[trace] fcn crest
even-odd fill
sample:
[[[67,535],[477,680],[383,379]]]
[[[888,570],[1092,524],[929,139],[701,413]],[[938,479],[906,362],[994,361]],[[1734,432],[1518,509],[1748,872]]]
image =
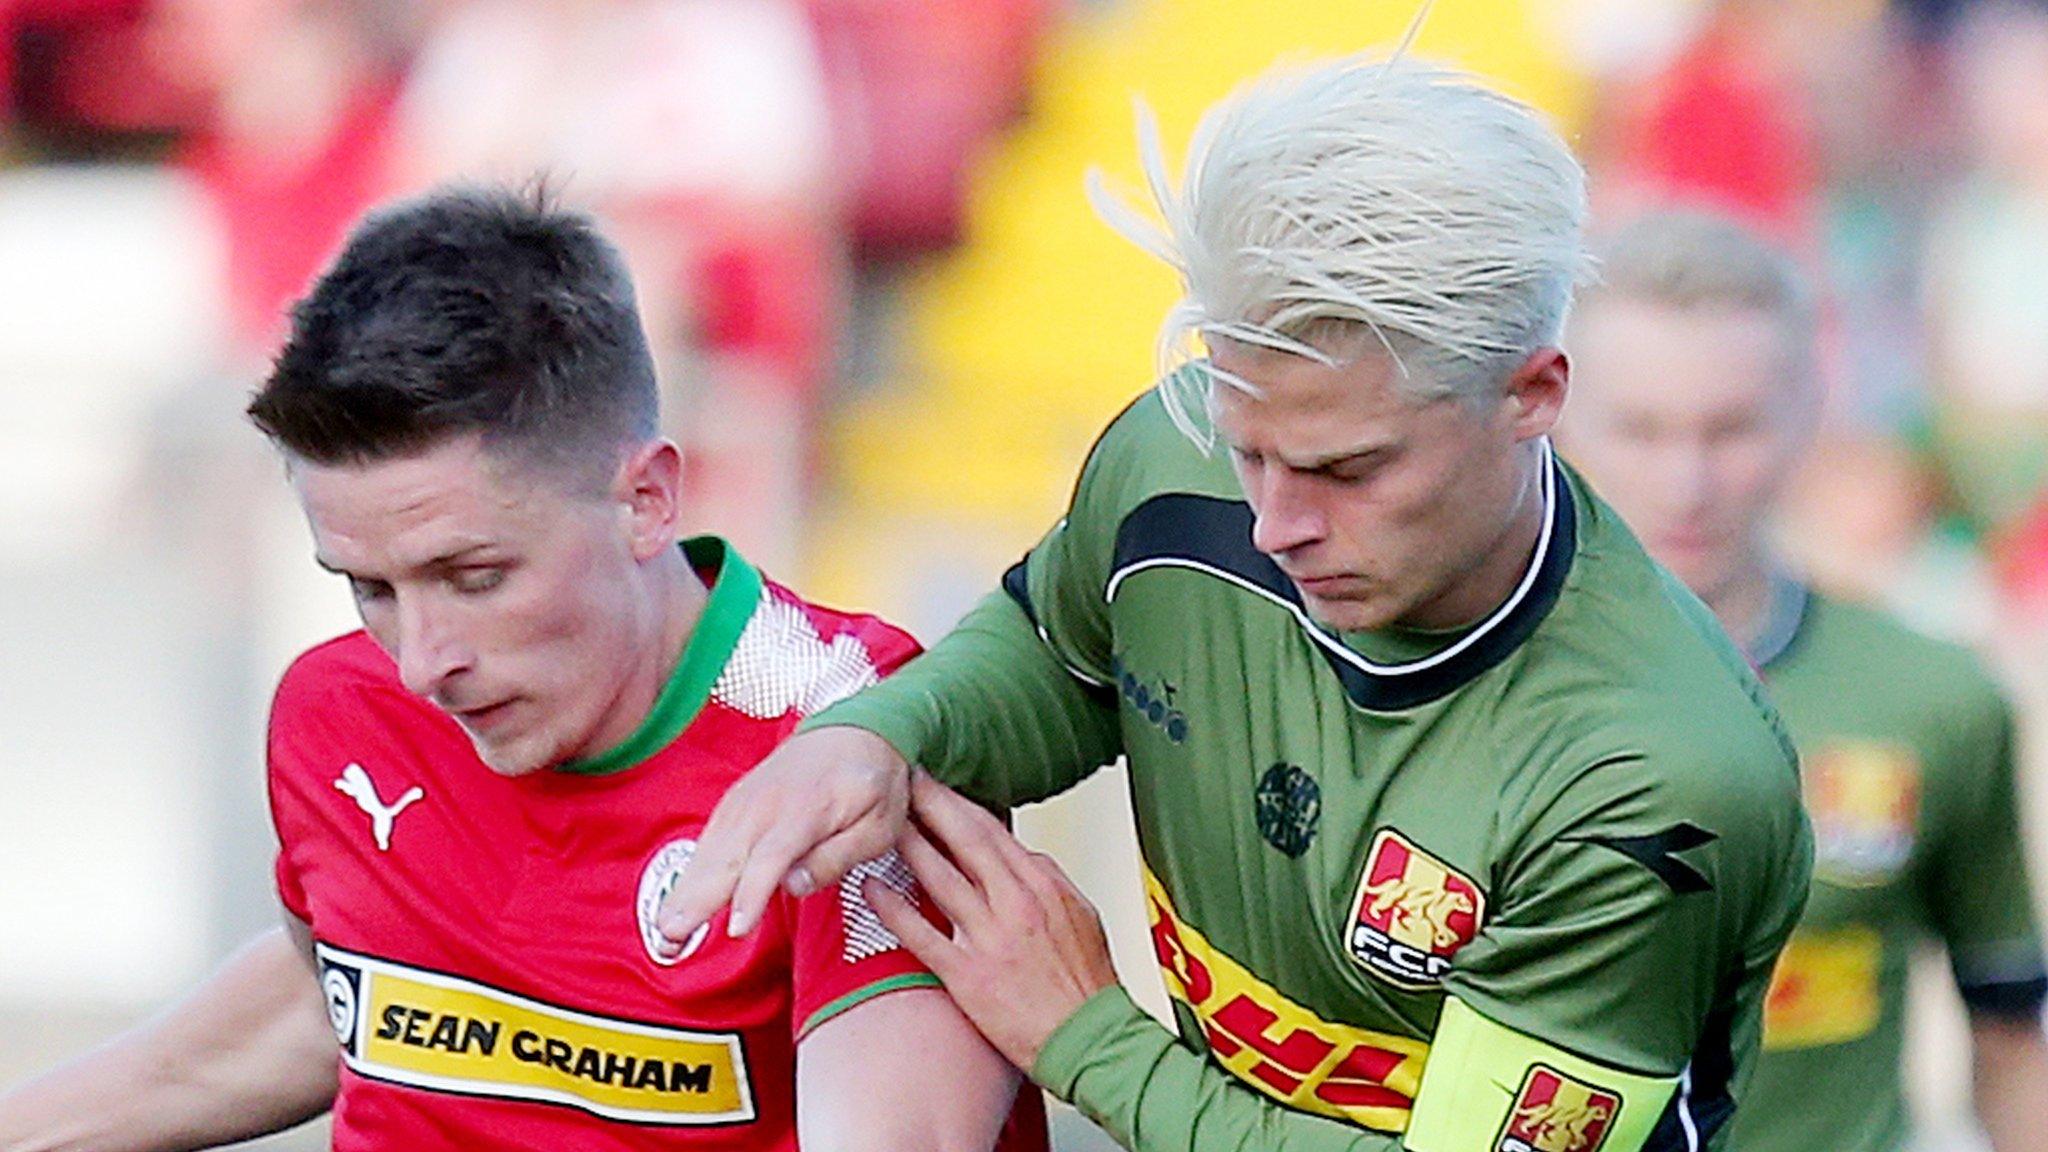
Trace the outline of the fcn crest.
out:
[[[1376,975],[1405,988],[1435,987],[1449,968],[1453,954],[1477,935],[1485,913],[1485,896],[1472,880],[1430,855],[1394,829],[1379,829],[1371,844],[1352,905],[1346,945],[1353,958]]]
[[[1839,743],[1824,745],[1807,757],[1802,769],[1805,798],[1814,829],[1816,848],[1816,872],[1821,878],[1843,886],[1858,887],[1887,883],[1908,863],[1914,845],[1920,805],[1920,775],[1918,759],[1904,746],[1876,743]]]

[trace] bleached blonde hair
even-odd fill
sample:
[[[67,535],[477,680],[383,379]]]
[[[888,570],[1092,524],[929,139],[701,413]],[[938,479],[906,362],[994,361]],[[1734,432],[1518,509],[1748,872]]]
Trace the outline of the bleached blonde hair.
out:
[[[1305,66],[1280,66],[1249,82],[1206,112],[1196,129],[1178,189],[1169,184],[1155,121],[1139,106],[1139,150],[1157,222],[1106,191],[1098,174],[1090,174],[1090,197],[1105,222],[1179,272],[1185,294],[1163,322],[1158,345],[1162,395],[1181,430],[1207,446],[1206,401],[1212,382],[1256,392],[1247,382],[1217,370],[1185,371],[1203,338],[1221,337],[1331,363],[1374,345],[1394,359],[1401,387],[1416,398],[1489,395],[1529,353],[1558,340],[1575,290],[1591,273],[1583,238],[1586,202],[1584,170],[1536,111],[1461,74],[1397,54],[1390,59],[1356,56]]]

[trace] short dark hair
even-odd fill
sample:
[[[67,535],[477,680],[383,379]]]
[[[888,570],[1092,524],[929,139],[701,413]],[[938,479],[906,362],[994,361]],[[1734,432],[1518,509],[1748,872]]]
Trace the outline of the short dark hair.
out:
[[[374,212],[356,227],[342,252],[293,310],[289,335],[247,414],[286,453],[320,464],[365,463],[417,454],[455,436],[477,433],[488,447],[526,452],[569,465],[657,432],[658,398],[653,366],[624,261],[587,216],[560,208],[544,185],[523,191],[467,186],[444,189]]]

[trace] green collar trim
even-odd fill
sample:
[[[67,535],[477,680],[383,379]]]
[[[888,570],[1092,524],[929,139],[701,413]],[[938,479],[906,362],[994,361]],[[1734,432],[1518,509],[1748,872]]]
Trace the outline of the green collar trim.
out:
[[[712,535],[686,540],[680,545],[688,562],[696,569],[713,571],[707,602],[674,669],[650,711],[637,729],[620,743],[594,757],[560,764],[556,771],[583,776],[607,776],[640,764],[676,740],[701,712],[759,602],[764,584],[759,573],[724,540]]]

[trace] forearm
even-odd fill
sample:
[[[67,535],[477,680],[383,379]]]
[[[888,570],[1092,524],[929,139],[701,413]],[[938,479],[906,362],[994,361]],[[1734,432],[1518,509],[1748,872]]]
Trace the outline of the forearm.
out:
[[[1400,1148],[1398,1137],[1372,1133],[1337,1121],[1296,1112],[1261,1097],[1185,1045],[1135,1006],[1121,989],[1110,989],[1093,998],[1049,1039],[1032,1072],[1033,1078],[1102,1126],[1122,1146],[1135,1152],[1385,1152]]]
[[[145,1024],[143,1032],[129,1034],[0,1098],[0,1150],[7,1152],[152,1152],[204,1148],[280,1130],[323,1111],[332,1094],[304,1108],[290,1108],[250,1090],[254,1086],[213,1083],[205,1074],[178,1068],[180,1056]]]
[[[85,1056],[0,1096],[0,1152],[144,1152],[205,1147],[276,1131],[320,1114],[330,1105],[335,1088],[336,1051],[317,984],[289,937],[281,930],[259,938],[232,957],[188,999]]]
[[[895,675],[812,718],[805,727],[849,725],[874,732],[947,785],[989,806],[1008,807],[1056,795],[1121,753],[1114,698],[1109,689],[1093,690],[1068,671],[1040,638],[1020,608],[1002,592],[988,596],[951,633]]]
[[[2048,1041],[2037,1018],[1998,1018],[1973,1012],[1971,1023],[1973,1046],[1973,1092],[1977,1114],[1995,1152],[2020,1152],[2037,1147],[2041,1132],[2048,1126]]]

